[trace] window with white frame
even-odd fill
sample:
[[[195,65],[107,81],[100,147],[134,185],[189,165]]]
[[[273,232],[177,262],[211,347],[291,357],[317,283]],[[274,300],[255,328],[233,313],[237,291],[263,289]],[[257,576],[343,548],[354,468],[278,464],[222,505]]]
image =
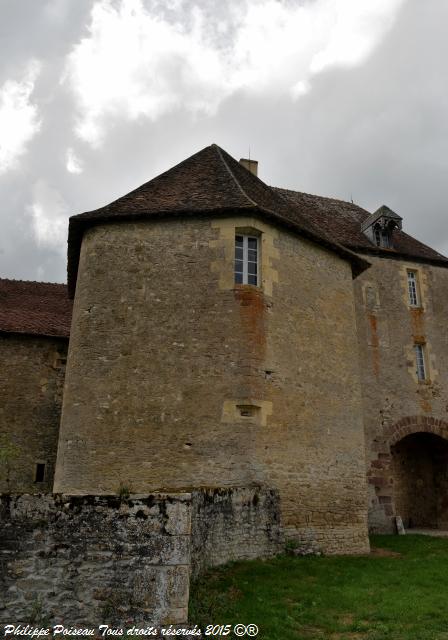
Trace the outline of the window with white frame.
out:
[[[426,372],[425,358],[424,345],[422,344],[415,344],[414,346],[416,361],[416,371],[417,377],[419,381],[423,381],[427,379]]]
[[[248,284],[258,286],[259,282],[259,238],[256,236],[237,233],[235,237],[235,284]]]
[[[415,307],[419,306],[418,282],[417,277],[417,272],[408,270],[407,274],[408,290],[408,297],[410,306],[414,306]]]

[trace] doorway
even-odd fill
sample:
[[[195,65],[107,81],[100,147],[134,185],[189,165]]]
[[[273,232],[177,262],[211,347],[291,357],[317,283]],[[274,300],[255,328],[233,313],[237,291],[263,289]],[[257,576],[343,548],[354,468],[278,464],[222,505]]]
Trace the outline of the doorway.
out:
[[[402,517],[405,528],[417,528],[448,529],[448,441],[441,437],[430,433],[415,433],[405,437],[391,448],[395,511],[396,515]]]

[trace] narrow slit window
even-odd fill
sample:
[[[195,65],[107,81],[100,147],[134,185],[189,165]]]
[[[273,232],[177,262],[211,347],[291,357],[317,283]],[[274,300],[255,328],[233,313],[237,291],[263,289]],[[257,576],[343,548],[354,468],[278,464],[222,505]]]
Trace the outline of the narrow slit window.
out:
[[[414,345],[416,360],[416,371],[417,377],[419,381],[423,381],[427,379],[426,376],[425,355],[424,350],[424,345],[420,344]]]
[[[43,463],[38,463],[36,464],[35,475],[35,483],[40,483],[44,482],[45,474],[45,464]]]
[[[414,271],[407,271],[408,281],[408,292],[409,302],[410,306],[414,306],[415,307],[419,306],[418,286],[417,281],[417,273]]]
[[[248,284],[258,286],[259,276],[259,241],[258,237],[242,234],[236,234],[235,239],[235,284]]]

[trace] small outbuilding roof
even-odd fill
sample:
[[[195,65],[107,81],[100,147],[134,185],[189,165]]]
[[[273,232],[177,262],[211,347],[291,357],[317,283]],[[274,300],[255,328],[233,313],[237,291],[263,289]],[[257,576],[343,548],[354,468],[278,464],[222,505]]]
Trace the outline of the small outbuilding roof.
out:
[[[64,338],[69,338],[72,310],[72,301],[68,298],[66,285],[40,282],[0,279],[0,332],[25,334]]]
[[[75,291],[80,249],[83,235],[88,228],[99,224],[124,221],[150,219],[169,216],[194,216],[199,215],[216,216],[234,214],[258,215],[291,228],[306,237],[336,252],[351,263],[355,275],[370,266],[367,262],[340,244],[314,220],[311,212],[307,213],[280,192],[268,186],[216,144],[207,147],[121,198],[99,209],[70,217],[68,245],[68,283],[69,295],[73,296]]]

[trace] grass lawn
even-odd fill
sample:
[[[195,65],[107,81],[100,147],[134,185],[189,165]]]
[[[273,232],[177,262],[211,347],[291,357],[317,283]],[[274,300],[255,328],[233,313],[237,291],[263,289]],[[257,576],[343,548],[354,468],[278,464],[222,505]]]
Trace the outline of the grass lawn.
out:
[[[271,560],[239,562],[211,571],[193,585],[190,602],[190,621],[204,629],[207,624],[254,623],[259,627],[258,640],[346,640],[448,640],[448,538],[434,538],[418,535],[402,536],[375,536],[371,538],[372,547],[383,549],[382,553],[359,557],[298,557],[282,556]]]

